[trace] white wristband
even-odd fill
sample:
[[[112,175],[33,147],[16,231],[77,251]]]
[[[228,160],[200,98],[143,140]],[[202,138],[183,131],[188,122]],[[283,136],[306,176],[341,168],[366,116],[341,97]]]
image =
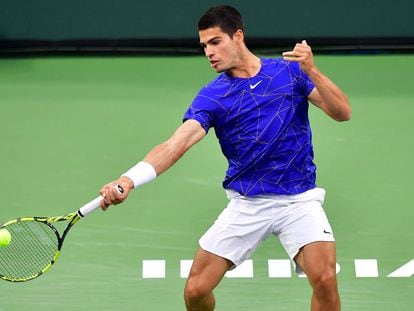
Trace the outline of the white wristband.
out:
[[[157,176],[156,172],[153,166],[150,164],[146,162],[142,161],[140,161],[133,167],[123,174],[120,176],[124,176],[132,180],[134,184],[134,188],[135,188],[146,183],[153,181]]]

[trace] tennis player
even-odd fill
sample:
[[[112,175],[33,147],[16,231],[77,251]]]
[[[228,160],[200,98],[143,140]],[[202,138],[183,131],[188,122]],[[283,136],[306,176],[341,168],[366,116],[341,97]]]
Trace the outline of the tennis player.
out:
[[[250,256],[259,244],[271,235],[278,237],[293,263],[298,273],[305,272],[313,290],[310,310],[340,310],[340,300],[337,287],[335,242],[333,232],[322,206],[326,192],[315,185],[316,174],[308,113],[308,100],[336,121],[350,120],[351,110],[346,95],[315,66],[311,48],[305,40],[299,43],[290,51],[283,53],[283,58],[259,58],[245,46],[243,18],[235,8],[228,6],[218,6],[210,9],[200,18],[198,26],[200,42],[211,66],[220,75],[199,91],[184,116],[183,123],[169,139],[154,148],[137,164],[116,180],[101,188],[102,208],[123,202],[131,189],[153,180],[173,165],[192,146],[204,138],[213,127],[229,166],[223,184],[229,203],[214,223],[201,238],[185,288],[185,303],[188,310],[213,310],[215,305],[213,291],[227,271],[239,265]],[[119,183],[125,190],[123,196],[113,187]]]

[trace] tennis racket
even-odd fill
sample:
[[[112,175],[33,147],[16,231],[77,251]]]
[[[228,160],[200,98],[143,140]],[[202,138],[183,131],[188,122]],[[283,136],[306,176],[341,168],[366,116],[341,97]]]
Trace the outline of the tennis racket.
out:
[[[35,279],[49,270],[58,259],[65,239],[70,230],[77,221],[100,207],[101,195],[83,206],[76,211],[64,216],[48,217],[21,217],[7,222],[0,226],[0,229],[7,229],[10,233],[12,238],[9,246],[0,247],[0,278],[7,281],[14,282],[23,282]],[[61,222],[67,222],[68,224],[61,235],[55,225]],[[117,184],[116,188],[118,192],[123,193],[123,188]]]

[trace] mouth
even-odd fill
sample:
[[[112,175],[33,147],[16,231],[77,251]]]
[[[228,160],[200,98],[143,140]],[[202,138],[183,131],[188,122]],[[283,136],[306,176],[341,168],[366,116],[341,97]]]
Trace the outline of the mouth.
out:
[[[212,68],[216,68],[219,61],[217,60],[209,60]]]

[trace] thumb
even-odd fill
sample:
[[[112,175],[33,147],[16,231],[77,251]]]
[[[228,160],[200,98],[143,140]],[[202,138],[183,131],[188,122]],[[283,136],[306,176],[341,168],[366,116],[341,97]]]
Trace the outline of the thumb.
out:
[[[308,45],[306,40],[302,40],[302,44],[308,46]]]

